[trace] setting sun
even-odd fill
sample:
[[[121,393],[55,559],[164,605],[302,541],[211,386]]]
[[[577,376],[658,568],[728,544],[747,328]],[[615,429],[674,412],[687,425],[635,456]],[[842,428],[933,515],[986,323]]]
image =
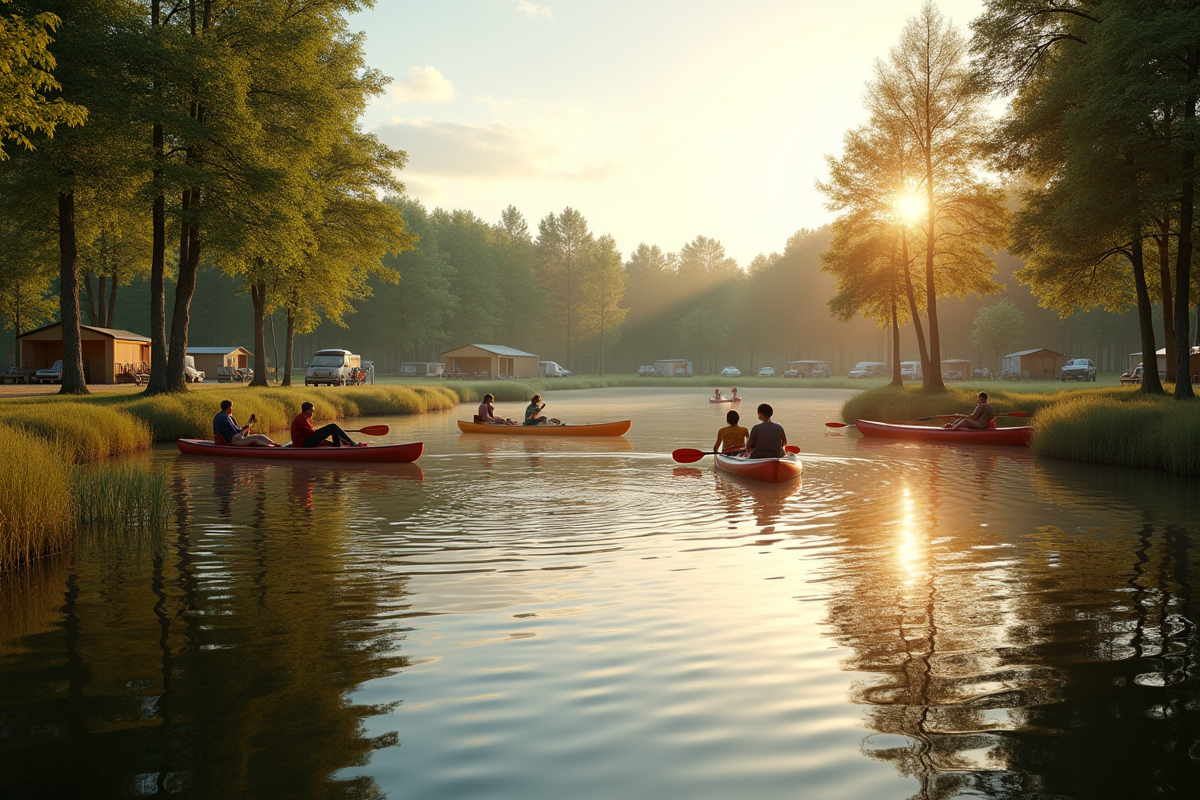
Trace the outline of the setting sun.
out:
[[[902,220],[908,222],[915,222],[924,216],[926,205],[922,198],[911,192],[898,194],[893,203],[897,216]]]

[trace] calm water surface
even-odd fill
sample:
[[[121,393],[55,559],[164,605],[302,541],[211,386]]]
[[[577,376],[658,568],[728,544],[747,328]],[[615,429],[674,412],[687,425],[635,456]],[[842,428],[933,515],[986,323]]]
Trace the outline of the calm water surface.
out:
[[[1200,667],[1197,517],[1200,481],[1038,460],[1022,450],[876,444],[825,430],[847,395],[839,390],[754,390],[745,407],[766,399],[806,458],[803,481],[779,488],[716,476],[707,460],[682,468],[665,455],[676,446],[710,447],[724,415],[700,390],[626,389],[550,394],[548,412],[574,421],[635,420],[627,438],[604,441],[462,436],[453,421],[470,410],[393,420],[390,441],[426,441],[421,464],[358,469],[185,460],[165,446],[150,456],[170,477],[181,505],[165,536],[84,539],[73,555],[0,580],[0,798],[52,797],[729,798],[1195,798],[1200,784]]]

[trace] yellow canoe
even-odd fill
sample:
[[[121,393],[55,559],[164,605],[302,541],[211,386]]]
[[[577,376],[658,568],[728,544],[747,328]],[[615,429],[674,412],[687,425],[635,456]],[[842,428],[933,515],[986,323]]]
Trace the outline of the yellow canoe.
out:
[[[556,425],[544,424],[527,426],[521,425],[512,426],[487,423],[478,423],[459,420],[457,424],[462,433],[515,435],[556,436],[622,436],[630,430],[632,424],[631,420],[588,424],[568,424]]]

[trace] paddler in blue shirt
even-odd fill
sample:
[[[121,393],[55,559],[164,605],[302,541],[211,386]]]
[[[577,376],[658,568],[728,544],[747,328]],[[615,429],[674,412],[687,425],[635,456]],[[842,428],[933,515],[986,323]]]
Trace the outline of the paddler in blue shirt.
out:
[[[257,420],[256,415],[252,414],[247,425],[239,426],[232,416],[232,402],[224,399],[221,403],[221,410],[213,419],[214,443],[221,445],[248,446],[280,446],[265,435],[248,433],[249,429]]]

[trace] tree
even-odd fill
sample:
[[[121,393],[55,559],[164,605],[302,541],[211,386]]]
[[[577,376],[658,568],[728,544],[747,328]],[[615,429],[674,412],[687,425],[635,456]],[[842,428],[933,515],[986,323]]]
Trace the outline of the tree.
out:
[[[539,224],[537,247],[542,280],[548,294],[548,306],[556,320],[561,320],[564,326],[565,360],[569,369],[578,369],[572,360],[572,345],[576,332],[573,328],[578,311],[580,270],[594,243],[594,238],[583,215],[577,210],[567,207],[559,215],[549,214]]]
[[[496,310],[500,330],[505,338],[505,344],[519,348],[533,348],[541,326],[540,307],[544,301],[536,275],[536,262],[537,252],[524,217],[515,206],[510,205],[503,210],[499,224],[493,226],[498,305]]]
[[[684,346],[697,354],[697,364],[706,364],[715,370],[716,366],[715,357],[717,348],[724,346],[727,341],[728,326],[721,321],[719,313],[716,308],[708,306],[698,306],[686,314],[679,322],[679,337]]]
[[[0,18],[0,162],[8,158],[4,148],[5,141],[13,142],[27,149],[35,149],[35,142],[30,136],[52,138],[58,125],[79,126],[87,119],[87,109],[58,97],[48,100],[47,95],[61,90],[63,86],[51,75],[57,64],[50,50],[54,32],[62,21],[54,13],[44,12],[24,16],[16,14]],[[12,4],[12,0],[0,0],[0,6]]]
[[[1020,344],[1024,335],[1025,321],[1024,314],[1009,300],[1000,300],[990,305],[983,307],[977,312],[971,334],[971,341],[973,345],[991,356],[991,369],[996,373],[1000,356]]]
[[[922,195],[925,301],[929,332],[929,366],[941,364],[941,347],[937,308],[937,294],[991,293],[999,288],[990,277],[996,265],[987,251],[999,248],[1004,232],[1005,212],[1000,191],[979,177],[979,157],[985,133],[987,86],[968,66],[966,40],[941,15],[930,0],[926,0],[918,16],[909,20],[887,62],[877,61],[875,79],[867,91],[874,124],[900,127],[918,155],[919,189]],[[925,386],[944,388],[940,367],[924,371]]]
[[[596,337],[598,374],[605,375],[605,349],[615,342],[618,330],[626,315],[626,309],[619,307],[625,293],[625,275],[621,256],[612,237],[605,235],[597,239],[584,261],[580,282],[581,304],[580,335]]]

